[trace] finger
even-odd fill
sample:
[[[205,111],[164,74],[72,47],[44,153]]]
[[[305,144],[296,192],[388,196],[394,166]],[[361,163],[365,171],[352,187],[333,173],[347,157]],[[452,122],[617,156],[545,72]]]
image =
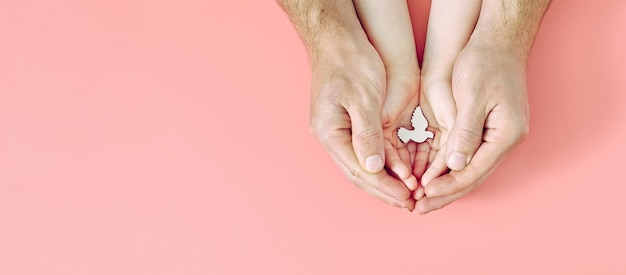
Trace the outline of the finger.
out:
[[[436,155],[443,149],[439,146],[441,145],[439,141],[440,139],[441,133],[439,130],[435,129],[430,129],[428,130],[435,133],[434,139],[426,141],[429,145],[430,151],[429,149],[428,159],[428,163],[427,167],[428,167],[434,162]]]
[[[404,153],[408,156],[408,151],[404,150],[406,148],[400,148],[400,151],[393,146],[390,142],[386,140],[385,145],[386,165],[389,170],[394,174],[406,185],[409,190],[414,190],[417,186],[417,181],[410,171],[406,163],[402,158],[400,152],[404,151]]]
[[[441,82],[436,82],[436,83],[423,86],[423,91],[426,99],[433,108],[431,108],[433,114],[436,122],[436,126],[435,137],[432,142],[437,148],[432,148],[429,158],[429,162],[431,163],[435,162],[439,151],[445,152],[446,145],[449,135],[449,133],[454,124],[456,117],[456,104],[453,97],[450,84]],[[447,171],[447,167],[444,169],[428,169],[429,174],[426,178],[425,184],[422,180],[423,185],[427,184],[429,181]],[[437,160],[438,162],[436,167],[443,168],[439,165],[441,160]],[[443,147],[444,149],[438,148]]]
[[[412,163],[410,156],[411,154],[408,147],[407,146],[403,146],[398,148],[397,149],[398,153],[400,156],[400,158],[404,164],[409,174],[408,178],[403,180],[403,181],[408,188],[413,191],[417,188],[418,184],[417,178],[411,173]]]
[[[413,193],[413,198],[418,201],[425,197],[424,187],[421,186],[421,185],[417,187],[417,188]]]
[[[449,174],[433,180],[425,189],[426,195],[430,197],[436,197],[445,196],[473,189],[485,180],[489,176],[508,154],[512,148],[511,143],[501,140],[493,142],[485,142],[481,145],[476,154],[470,163],[466,168],[460,171],[453,171]]]
[[[417,201],[415,208],[416,208],[419,214],[426,214],[432,211],[440,209],[450,204],[471,191],[471,189],[464,192],[455,193],[451,195],[439,197],[425,197]]]
[[[410,196],[410,190],[399,180],[388,174],[384,170],[377,173],[370,173],[366,171],[361,167],[354,151],[349,129],[344,129],[334,131],[324,138],[323,144],[325,148],[338,165],[350,180],[354,184],[363,189],[370,188],[376,189],[387,195],[402,201],[407,200]]]
[[[370,195],[381,200],[382,201],[391,206],[408,209],[409,211],[413,211],[415,207],[415,200],[411,198],[404,200],[400,200],[384,193],[379,190],[367,185],[366,185],[361,188]]]
[[[412,168],[416,159],[417,147],[417,143],[415,143],[411,142],[411,143],[406,144],[407,151],[409,152],[409,158],[411,161],[411,166]]]
[[[475,100],[469,98],[465,99],[463,98],[458,100],[464,104],[458,107],[458,112],[454,126],[449,135],[446,145],[446,165],[452,170],[459,171],[465,168],[480,145],[483,139],[483,129],[486,117],[482,104],[474,104]]]
[[[450,172],[445,162],[445,157],[442,150],[435,156],[434,160],[425,172],[421,179],[421,185],[425,187],[438,177],[444,174]]]
[[[467,1],[443,0],[432,2],[424,54],[424,76],[422,80],[422,85],[424,97],[433,108],[433,114],[441,131],[439,143],[443,147],[447,142],[449,134],[455,123],[457,115],[455,100],[452,91],[452,73],[455,62],[459,54],[467,43],[474,29],[478,16],[481,4],[481,0]],[[467,163],[462,163],[454,168],[464,167]]]
[[[402,146],[396,148],[401,160],[405,165],[409,171],[410,174],[411,161],[410,156],[411,154],[407,146]]]
[[[413,174],[420,183],[423,179],[423,176],[428,164],[429,160],[430,147],[429,144],[424,142],[416,145],[416,152],[414,157],[413,170]]]
[[[385,162],[384,157],[384,145],[382,128],[380,114],[381,103],[376,99],[364,100],[360,103],[349,107],[348,112],[351,119],[352,129],[352,145],[358,159],[358,163],[369,173],[376,173],[382,170]]]
[[[405,164],[403,160],[402,160],[398,151],[389,141],[385,141],[385,152],[386,166],[392,170],[398,177],[400,179],[407,179],[411,175],[409,169]]]

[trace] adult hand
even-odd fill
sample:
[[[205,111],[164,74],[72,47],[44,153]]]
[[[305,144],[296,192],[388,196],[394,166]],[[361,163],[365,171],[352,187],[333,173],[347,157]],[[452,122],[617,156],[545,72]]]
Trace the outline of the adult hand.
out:
[[[279,5],[284,9],[293,23],[308,51],[312,67],[312,84],[310,114],[310,130],[316,136],[338,165],[353,183],[367,192],[391,205],[413,209],[415,204],[410,191],[403,182],[390,175],[383,168],[385,164],[385,145],[381,117],[382,106],[385,98],[386,80],[386,71],[381,58],[370,42],[359,20],[352,0],[278,0]]]
[[[416,207],[420,213],[426,213],[443,207],[471,191],[486,179],[510,152],[528,133],[529,112],[526,83],[526,60],[513,52],[480,39],[472,39],[459,56],[454,67],[452,83],[452,89],[457,111],[454,126],[450,131],[445,150],[446,165],[452,170],[449,174],[424,182],[427,197],[419,201]]]
[[[419,201],[416,206],[420,213],[425,213],[441,208],[466,194],[485,180],[512,150],[528,134],[529,116],[526,81],[526,71],[527,59],[542,18],[548,7],[551,0],[482,0],[479,18],[474,29],[470,40],[456,60],[452,75],[452,89],[456,107],[456,118],[440,155],[444,154],[446,166],[451,172],[434,179],[422,180],[427,197]],[[430,168],[437,174],[442,170],[436,159]]]
[[[382,60],[374,48],[365,37],[353,37],[349,35],[334,39],[332,43],[328,44],[312,58],[312,69],[311,118],[311,131],[319,140],[348,178],[361,189],[391,205],[413,210],[415,203],[409,190],[402,181],[390,175],[383,168],[385,164],[385,145],[389,153],[391,143],[385,144],[381,115],[385,96],[386,74]],[[387,162],[393,162],[395,156],[391,155]]]

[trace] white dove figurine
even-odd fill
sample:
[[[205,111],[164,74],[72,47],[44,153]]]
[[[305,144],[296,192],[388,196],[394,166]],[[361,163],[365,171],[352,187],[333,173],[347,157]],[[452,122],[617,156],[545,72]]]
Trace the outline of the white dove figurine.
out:
[[[403,143],[407,143],[412,140],[418,143],[423,143],[426,139],[430,138],[432,139],[435,135],[431,132],[426,130],[428,123],[422,111],[420,106],[418,106],[413,113],[411,121],[413,130],[409,130],[401,126],[398,130],[398,137]]]

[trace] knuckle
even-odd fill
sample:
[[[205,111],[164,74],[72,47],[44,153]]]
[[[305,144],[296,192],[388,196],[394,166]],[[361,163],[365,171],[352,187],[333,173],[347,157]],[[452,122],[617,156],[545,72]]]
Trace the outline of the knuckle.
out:
[[[371,108],[378,107],[379,109],[382,104],[384,93],[384,82],[370,77],[358,76],[350,76],[343,75],[339,76],[334,76],[326,81],[316,88],[317,97],[325,102],[343,107],[347,109],[353,109],[365,113],[369,112]]]
[[[329,133],[328,128],[323,126],[326,124],[319,119],[315,117],[312,117],[310,121],[309,127],[309,131],[311,135],[321,143],[325,146],[330,138]]]
[[[321,127],[321,123],[316,122],[312,122],[309,126],[309,131],[313,137],[319,141],[321,143],[325,145],[329,139],[328,134],[328,132],[324,130],[325,129]]]
[[[483,171],[485,170],[478,167],[474,162],[470,162],[464,170],[466,174],[462,177],[454,177],[458,184],[456,187],[457,192],[465,190],[472,189],[477,186],[485,180],[487,176]]]
[[[346,171],[346,175],[351,182],[358,187],[361,187],[363,184],[360,177],[361,176],[359,171],[354,169],[349,169]]]
[[[523,123],[516,125],[511,131],[511,141],[515,144],[521,143],[528,135],[530,130],[529,124],[527,123]]]
[[[355,141],[359,142],[362,146],[369,148],[375,147],[379,145],[380,140],[382,140],[383,136],[382,132],[374,129],[367,129],[357,133],[354,137]]]
[[[343,171],[345,175],[352,184],[359,188],[363,188],[363,184],[364,184],[361,178],[361,173],[359,170],[344,166],[343,167]]]
[[[342,163],[338,163],[338,164],[341,169],[341,170],[348,180],[350,182],[355,186],[358,188],[366,190],[366,186],[362,178],[361,170],[360,172],[359,170],[349,166]]]
[[[369,78],[364,79],[359,87],[360,90],[365,92],[371,96],[369,97],[376,99],[380,99],[382,96],[382,91],[383,91],[385,87],[385,83],[375,79]]]
[[[482,140],[482,132],[477,131],[477,130],[465,128],[461,128],[456,131],[456,133],[457,137],[464,143],[480,143]]]

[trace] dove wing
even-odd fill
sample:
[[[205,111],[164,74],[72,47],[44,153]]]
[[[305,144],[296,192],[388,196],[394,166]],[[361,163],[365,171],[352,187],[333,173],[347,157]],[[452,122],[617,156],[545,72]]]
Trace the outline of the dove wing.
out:
[[[421,109],[421,106],[418,106],[415,110],[412,116],[411,122],[414,129],[422,131],[425,131],[428,126],[428,123]]]

